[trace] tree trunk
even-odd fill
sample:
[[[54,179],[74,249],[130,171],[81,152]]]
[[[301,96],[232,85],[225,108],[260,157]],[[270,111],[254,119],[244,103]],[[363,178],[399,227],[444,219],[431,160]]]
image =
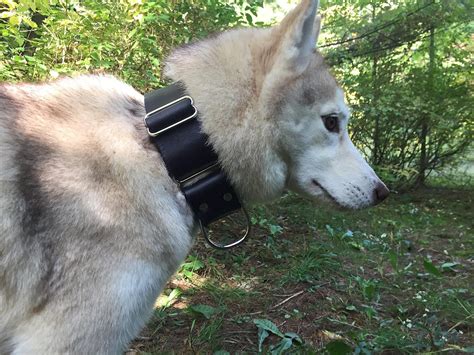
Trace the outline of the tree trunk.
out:
[[[32,44],[33,40],[38,37],[38,31],[34,29],[31,29],[27,31],[25,44],[23,54],[25,55],[33,56],[34,54],[35,49]],[[38,12],[35,12],[31,18],[32,21],[35,22],[39,29],[41,27],[44,21],[44,20],[48,17]]]
[[[379,115],[375,112],[374,123],[373,137],[372,158],[372,163],[377,166],[380,162],[379,149],[380,151],[380,119]],[[378,94],[377,76],[377,57],[374,53],[372,64],[372,74],[373,94],[372,107],[376,109],[379,93]]]
[[[428,164],[427,143],[429,132],[429,124],[430,118],[429,114],[424,114],[421,124],[420,138],[421,152],[420,150],[419,169],[416,184],[419,187],[425,185],[426,179],[426,173],[428,168]],[[435,30],[433,25],[431,25],[429,38],[430,42],[429,53],[429,68],[427,84],[427,93],[432,93],[433,91],[434,76],[435,62]]]
[[[372,154],[372,165],[380,165],[380,118],[376,111],[374,119],[373,141]],[[378,62],[377,51],[374,51],[372,61],[372,90],[373,94],[372,107],[376,109],[379,96],[378,73]],[[376,10],[375,3],[372,3],[372,20],[375,20]],[[378,47],[378,37],[377,37],[374,44],[374,48]]]

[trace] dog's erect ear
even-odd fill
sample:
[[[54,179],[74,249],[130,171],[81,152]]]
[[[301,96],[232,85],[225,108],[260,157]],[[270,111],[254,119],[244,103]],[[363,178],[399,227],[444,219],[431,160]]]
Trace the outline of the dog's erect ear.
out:
[[[321,18],[317,14],[319,0],[303,0],[299,5],[284,18],[278,28],[280,36],[279,50],[279,60],[283,60],[289,70],[293,70],[299,73],[305,70],[308,65],[319,35],[321,23]]]

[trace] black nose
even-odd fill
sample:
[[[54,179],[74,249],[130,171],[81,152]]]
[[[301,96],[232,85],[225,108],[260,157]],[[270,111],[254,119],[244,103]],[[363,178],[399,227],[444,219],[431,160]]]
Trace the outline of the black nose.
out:
[[[390,191],[389,190],[383,183],[379,182],[376,187],[374,191],[374,199],[376,205],[386,199],[389,195]]]

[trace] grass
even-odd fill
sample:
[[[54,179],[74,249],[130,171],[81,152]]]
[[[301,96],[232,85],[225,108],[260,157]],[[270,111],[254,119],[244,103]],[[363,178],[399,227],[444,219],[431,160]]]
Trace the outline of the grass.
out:
[[[133,344],[131,352],[144,353],[258,353],[307,353],[346,354],[455,353],[474,352],[474,261],[473,190],[426,189],[406,194],[393,194],[385,204],[364,211],[336,212],[328,208],[317,207],[290,193],[272,205],[255,207],[251,212],[254,229],[253,237],[248,243],[231,251],[223,252],[208,248],[201,238],[180,271],[169,283],[147,328]]]

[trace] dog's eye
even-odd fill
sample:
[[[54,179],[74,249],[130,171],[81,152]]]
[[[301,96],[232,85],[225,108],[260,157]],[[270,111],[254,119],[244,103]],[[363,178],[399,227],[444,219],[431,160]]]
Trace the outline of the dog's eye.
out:
[[[335,114],[332,114],[328,115],[322,116],[322,119],[327,130],[331,132],[338,132],[339,130],[339,117]]]

